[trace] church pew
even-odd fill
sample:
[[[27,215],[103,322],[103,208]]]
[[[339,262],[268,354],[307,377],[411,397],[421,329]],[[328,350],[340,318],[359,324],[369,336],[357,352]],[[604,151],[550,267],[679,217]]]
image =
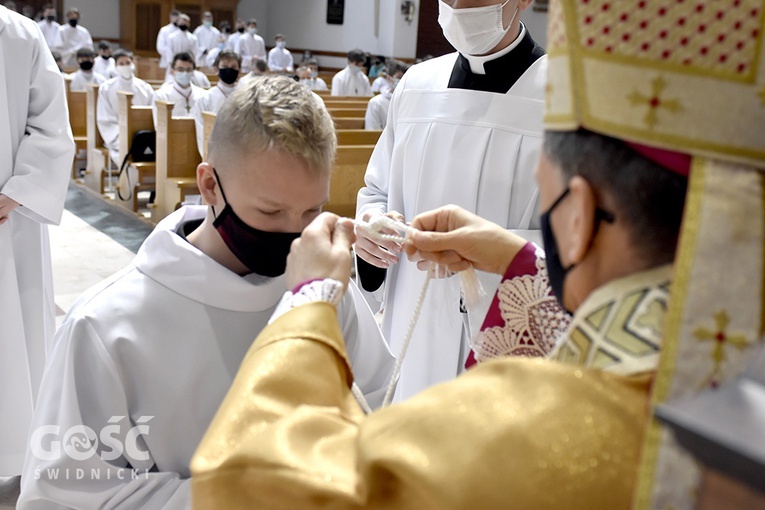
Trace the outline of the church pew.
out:
[[[99,84],[89,84],[86,91],[86,125],[87,147],[87,165],[84,178],[84,182],[87,187],[100,194],[104,193],[106,173],[105,170],[109,164],[108,150],[104,146],[103,140],[97,126],[97,105],[99,90]]]
[[[190,117],[176,118],[172,117],[173,102],[156,101],[157,111],[157,133],[156,198],[151,211],[152,222],[157,223],[180,206],[188,194],[199,194],[196,184],[196,169],[201,160],[197,149],[195,120]]]
[[[344,146],[338,146],[336,157],[331,176],[330,187],[330,198],[323,210],[332,212],[341,216],[351,217],[355,216],[358,191],[364,186],[364,178],[369,160],[375,145],[360,145]]]
[[[65,80],[66,93],[69,116],[69,120],[76,147],[75,157],[72,164],[72,179],[78,178],[77,171],[77,157],[81,151],[87,151],[87,101],[86,92],[70,91],[70,80]]]
[[[366,108],[328,108],[327,110],[333,118],[364,118],[366,113]]]
[[[335,128],[338,130],[343,129],[355,129],[357,130],[364,129],[365,119],[362,117],[332,117],[335,124]]]
[[[208,142],[214,126],[216,118],[216,113],[210,112],[202,112],[204,130],[203,131],[203,143],[204,151],[203,160],[207,162],[209,153]]]
[[[143,57],[135,56],[136,72],[136,76],[146,81],[151,80],[164,80],[166,70],[159,67],[159,58]]]
[[[118,90],[119,112],[119,164],[121,164],[130,149],[130,145],[136,132],[142,130],[154,130],[152,115],[152,108],[148,106],[132,106],[132,93]],[[138,212],[138,200],[137,195],[139,191],[154,191],[156,162],[138,162],[129,164],[126,172],[130,172],[130,183],[133,189],[131,200],[123,201],[115,194],[115,202],[135,212]],[[124,196],[128,190],[124,188],[122,192]],[[123,176],[122,182],[126,182]]]
[[[325,98],[324,101],[325,107],[328,109],[362,109],[366,110],[368,103],[371,98],[367,98],[343,99]]]
[[[382,130],[348,129],[336,129],[337,140],[338,146],[358,145],[375,145],[381,136]]]

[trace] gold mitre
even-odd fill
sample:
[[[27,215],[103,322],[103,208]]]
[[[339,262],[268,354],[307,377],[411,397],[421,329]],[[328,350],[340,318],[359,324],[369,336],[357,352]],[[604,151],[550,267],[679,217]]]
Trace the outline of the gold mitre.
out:
[[[765,4],[762,0],[552,0],[549,13],[548,42],[549,69],[545,121],[546,129],[567,131],[582,128],[617,138],[650,146],[758,166],[765,167],[765,52],[763,48]]]

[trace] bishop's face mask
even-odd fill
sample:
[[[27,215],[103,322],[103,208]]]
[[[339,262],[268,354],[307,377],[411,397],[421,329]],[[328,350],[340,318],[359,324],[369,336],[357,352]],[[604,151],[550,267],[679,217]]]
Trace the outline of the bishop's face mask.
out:
[[[557,240],[553,231],[550,218],[552,213],[558,206],[570,193],[570,188],[567,188],[554,202],[549,209],[540,216],[541,231],[546,258],[547,268],[551,287],[554,295],[563,309],[572,315],[572,312],[566,308],[563,302],[564,294],[564,286],[566,275],[576,266],[573,263],[566,267],[563,266],[559,253]],[[593,231],[593,239],[596,234],[600,221],[605,221],[612,224],[615,220],[614,215],[602,209],[598,208],[595,215],[595,227]]]
[[[284,274],[288,255],[293,241],[300,237],[301,233],[266,232],[256,229],[246,224],[234,211],[225,195],[217,171],[213,169],[222,196],[226,204],[224,208],[214,221],[213,225],[230,251],[252,272],[265,277],[276,277]]]
[[[518,13],[518,7],[506,29],[503,25],[503,8],[510,1],[508,0],[501,4],[481,7],[454,9],[443,1],[439,0],[439,14],[438,21],[445,37],[456,50],[463,54],[470,55],[484,55],[496,47],[509,30]]]

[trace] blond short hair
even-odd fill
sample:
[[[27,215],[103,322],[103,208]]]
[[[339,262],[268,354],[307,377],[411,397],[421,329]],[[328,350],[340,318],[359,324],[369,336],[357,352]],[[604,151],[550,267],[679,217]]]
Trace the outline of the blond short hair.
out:
[[[315,171],[329,174],[334,159],[337,143],[333,122],[321,98],[302,85],[290,78],[276,75],[266,75],[253,78],[231,95],[218,112],[215,124],[208,143],[211,160],[223,159],[230,155],[238,155],[246,157],[248,153],[260,152],[266,150],[279,150],[302,159]]]

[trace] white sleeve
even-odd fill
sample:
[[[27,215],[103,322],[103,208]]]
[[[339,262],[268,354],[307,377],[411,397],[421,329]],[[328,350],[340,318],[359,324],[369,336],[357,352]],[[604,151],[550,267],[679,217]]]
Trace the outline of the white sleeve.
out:
[[[96,331],[87,319],[79,318],[66,321],[59,330],[43,379],[31,430],[29,449],[26,456],[18,505],[19,509],[95,508],[104,509],[184,509],[190,506],[190,481],[173,472],[150,472],[155,463],[142,435],[149,432],[151,417],[131,416],[120,370],[104,346]]]
[[[268,53],[268,66],[269,70],[273,71],[277,71],[282,70],[281,66],[278,65],[276,61],[275,54],[272,49],[272,51]]]
[[[63,210],[75,147],[70,126],[63,79],[47,46],[39,26],[35,25],[37,35],[31,57],[29,79],[29,103],[24,134],[19,143],[13,164],[12,175],[1,188],[0,192],[21,204],[17,211],[28,218],[41,223],[58,224]]]
[[[395,359],[385,340],[373,314],[355,283],[351,281],[348,285],[347,290],[338,308],[338,317],[355,381],[361,390],[372,409],[379,408],[382,404],[386,390],[394,369]]]
[[[158,33],[156,44],[156,50],[161,56],[165,54],[167,50],[167,37],[166,32],[162,27]]]
[[[332,80],[332,84],[331,95],[334,96],[343,96],[345,91],[342,82],[342,78],[340,75],[340,71],[333,76]]]
[[[382,130],[384,126],[384,122],[382,118],[380,106],[373,99],[368,102],[365,118],[365,130]]]
[[[108,87],[100,87],[97,102],[97,125],[102,138],[106,147],[115,149],[118,142],[119,132],[118,113],[111,103],[108,96]]]

